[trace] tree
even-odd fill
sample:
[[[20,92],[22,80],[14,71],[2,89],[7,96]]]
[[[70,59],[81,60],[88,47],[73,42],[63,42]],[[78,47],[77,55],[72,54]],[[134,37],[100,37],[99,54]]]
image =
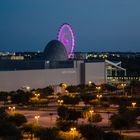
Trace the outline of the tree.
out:
[[[0,101],[2,101],[6,102],[7,101],[8,93],[8,92],[1,91],[0,94]]]
[[[94,95],[90,93],[83,93],[80,95],[82,100],[83,100],[85,104],[90,104],[91,101],[95,99],[96,99],[96,95]]]
[[[55,91],[54,90],[51,86],[47,86],[47,87],[40,89],[35,90],[35,92],[41,93],[40,94],[41,97],[46,97],[50,95],[53,95],[51,94]]]
[[[129,121],[130,120],[128,120],[122,116],[120,115],[114,114],[116,115],[111,116],[110,121],[111,119],[111,124],[113,128],[120,130],[120,133],[122,129],[128,129],[130,127],[129,123],[130,125]]]
[[[112,92],[113,91],[117,90],[117,86],[114,84],[102,84],[102,89],[105,90]]]
[[[57,112],[59,117],[61,118],[59,119],[66,120],[67,119],[68,113],[68,108],[64,106],[61,106],[57,108]]]
[[[38,133],[38,129],[40,129],[40,126],[39,126],[35,124],[30,123],[27,123],[23,124],[21,129],[24,135],[26,133],[28,136],[29,138],[29,135],[32,140],[34,133],[35,135],[37,131]]]
[[[65,120],[70,120],[74,121],[81,117],[81,112],[79,111],[74,110],[76,109],[70,109],[64,106],[59,106],[61,107],[58,107],[57,111],[58,113],[58,117],[59,115],[60,119]]]
[[[126,90],[126,92],[130,94],[132,97],[132,95],[136,95],[140,93],[140,81],[134,80],[132,80],[128,86],[127,86],[125,90]]]
[[[35,135],[36,136],[41,140],[58,140],[58,130],[55,128],[45,128],[41,127],[43,128],[38,129]]]
[[[30,92],[25,92],[22,90],[17,90],[16,93],[11,96],[11,99],[13,103],[20,104],[28,104],[29,100],[32,95]]]
[[[89,121],[96,123],[103,121],[102,120],[102,118],[100,114],[94,113],[92,113],[94,114],[89,117]]]
[[[71,121],[61,120],[62,119],[57,119],[56,123],[56,127],[61,130],[64,131],[69,131],[71,127],[76,126],[76,123]]]
[[[69,93],[73,93],[78,91],[78,87],[76,86],[70,85],[72,86],[68,86],[66,89]]]
[[[104,132],[99,128],[95,126],[91,125],[87,124],[89,125],[81,125],[79,126],[79,130],[83,137],[87,139],[88,140],[99,140],[103,139]]]
[[[96,113],[95,113],[93,109],[88,108],[84,110],[82,116],[83,114],[83,118],[87,119],[88,121],[96,123],[102,121],[102,118],[100,114]]]
[[[20,130],[18,129],[12,124],[6,121],[2,121],[0,124],[0,139],[3,140],[21,140],[22,138],[22,136]]]
[[[59,136],[60,140],[87,140],[83,138],[81,134],[77,131],[75,130],[74,132],[70,131],[64,132],[63,131],[59,131]]]
[[[74,105],[79,103],[80,99],[78,96],[70,96],[64,95],[66,96],[62,96],[61,99],[62,100],[64,101],[64,104],[70,104]]]
[[[4,108],[0,108],[0,121],[8,120],[9,116],[10,115],[6,112]]]
[[[27,120],[25,116],[21,114],[17,113],[13,114],[15,115],[10,115],[9,117],[9,121],[13,123],[17,126],[20,126],[27,122]]]

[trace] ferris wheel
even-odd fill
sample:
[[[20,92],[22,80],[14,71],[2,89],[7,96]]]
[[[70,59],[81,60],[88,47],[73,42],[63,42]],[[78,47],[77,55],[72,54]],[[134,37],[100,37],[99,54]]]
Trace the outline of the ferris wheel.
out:
[[[63,44],[65,47],[69,58],[71,58],[72,55],[74,50],[75,43],[74,34],[70,25],[66,23],[62,25],[59,30],[58,35],[58,40],[63,43]]]

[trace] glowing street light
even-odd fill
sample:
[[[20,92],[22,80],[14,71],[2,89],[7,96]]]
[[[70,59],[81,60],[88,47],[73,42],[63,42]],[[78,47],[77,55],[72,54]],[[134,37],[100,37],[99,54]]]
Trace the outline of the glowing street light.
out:
[[[38,93],[36,93],[34,94],[37,99],[38,101],[39,99],[40,94]]]
[[[34,117],[36,121],[37,125],[40,117],[40,116],[38,115]]]
[[[16,110],[15,106],[11,107],[8,107],[8,108],[11,112],[11,113],[15,112],[15,108]]]
[[[59,105],[62,105],[63,101],[64,100],[58,100]]]
[[[35,93],[35,95],[37,98],[41,95],[39,93]]]
[[[101,90],[101,86],[96,86],[96,90],[98,91],[98,95],[100,90]]]
[[[77,128],[73,127],[71,128],[70,129],[71,133],[72,131],[73,138],[73,140],[75,135],[76,129]]]
[[[72,132],[76,131],[76,129],[77,128],[73,127],[70,129]]]
[[[96,88],[98,91],[101,90],[101,86],[96,86]]]
[[[126,83],[122,83],[121,86],[123,89],[123,95],[125,93],[124,88],[125,88],[127,84]]]
[[[123,89],[126,85],[126,83],[122,83],[121,86]]]
[[[94,110],[91,110],[89,111],[91,115],[94,113]]]
[[[136,102],[133,102],[131,103],[133,108],[137,107],[136,106]]]
[[[88,86],[91,86],[92,85],[92,81],[89,81],[88,84]]]
[[[91,119],[92,121],[92,118],[94,111],[92,108],[90,111],[89,109],[90,116],[89,116]]]
[[[98,93],[96,97],[98,98],[99,102],[102,97],[102,95],[98,95]]]

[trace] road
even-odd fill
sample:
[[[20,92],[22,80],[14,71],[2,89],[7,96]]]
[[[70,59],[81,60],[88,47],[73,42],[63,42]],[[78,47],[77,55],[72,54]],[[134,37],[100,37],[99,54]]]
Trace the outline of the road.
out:
[[[21,113],[21,114],[25,115],[27,119],[29,122],[38,124],[44,127],[54,127],[56,123],[56,119],[58,118],[57,112],[54,110],[55,111],[50,110],[44,111],[33,110],[35,111],[31,110],[16,110],[15,112]],[[112,113],[108,114],[109,113],[100,113],[102,118],[102,121],[98,123],[95,124],[98,126],[106,126],[110,125],[110,121],[108,120]],[[136,130],[124,130],[123,132],[122,130],[122,135],[131,136],[140,136],[140,131]],[[78,123],[81,124],[85,124],[90,123],[86,120],[81,118],[79,120],[78,118]],[[40,119],[39,117],[38,122],[35,118],[35,116],[40,116]],[[50,115],[51,112],[54,115]],[[119,134],[119,131],[115,131],[118,132]]]

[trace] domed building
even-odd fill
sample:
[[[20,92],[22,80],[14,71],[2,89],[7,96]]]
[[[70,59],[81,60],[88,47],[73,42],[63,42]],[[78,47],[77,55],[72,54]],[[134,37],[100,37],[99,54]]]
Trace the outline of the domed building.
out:
[[[32,89],[43,88],[47,86],[56,86],[61,84],[59,83],[64,83],[68,85],[72,85],[87,84],[91,83],[100,84],[112,81],[112,79],[114,76],[118,78],[119,74],[123,74],[123,72],[125,77],[126,73],[126,69],[122,68],[121,66],[121,62],[119,62],[115,63],[108,60],[99,61],[97,60],[93,61],[85,60],[74,60],[68,59],[68,55],[65,47],[60,41],[56,40],[51,40],[47,45],[44,50],[45,51],[41,53],[41,59],[23,60],[1,60],[0,63],[0,90],[3,91],[15,91],[22,88],[29,87]],[[61,91],[57,90],[54,92],[57,93]]]
[[[68,60],[68,55],[64,45],[59,41],[57,40],[53,40],[51,41],[47,44],[47,45],[44,50],[44,54],[45,60],[52,61],[64,61]]]

